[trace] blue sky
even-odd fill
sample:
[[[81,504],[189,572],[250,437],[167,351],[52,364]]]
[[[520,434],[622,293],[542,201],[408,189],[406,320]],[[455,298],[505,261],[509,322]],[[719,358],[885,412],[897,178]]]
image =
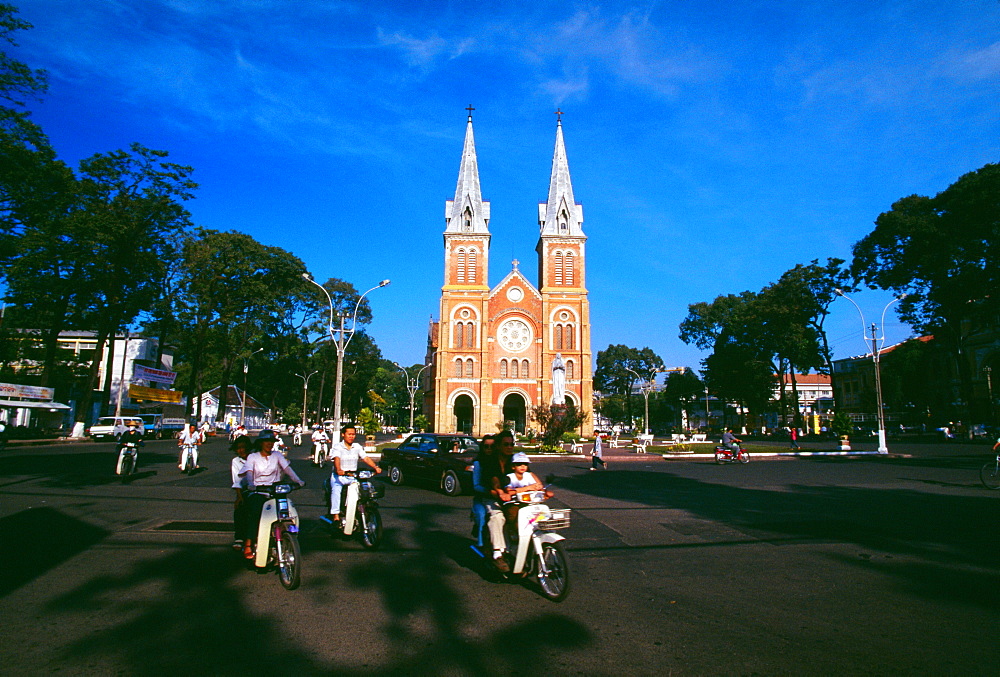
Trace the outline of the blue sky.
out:
[[[538,229],[536,204],[546,197],[558,106],[565,110],[564,129],[576,199],[584,204],[594,354],[613,343],[653,348],[669,366],[697,366],[704,354],[676,338],[688,304],[767,285],[796,264],[833,256],[850,259],[850,246],[870,231],[875,218],[903,195],[938,193],[964,173],[1000,159],[1000,7],[997,0],[937,2],[571,2],[339,2],[331,0],[12,0],[35,29],[21,34],[13,56],[50,72],[50,93],[32,109],[62,158],[70,163],[135,142],[170,152],[172,161],[192,165],[200,188],[189,207],[198,225],[221,230],[236,229],[297,254],[317,278],[342,277],[364,290],[389,277],[393,284],[369,296],[376,318],[370,330],[386,357],[404,364],[422,362],[429,318],[436,315],[443,270],[444,201],[454,196],[468,104],[472,103],[483,196],[492,202],[491,284],[501,281],[514,257],[533,276]],[[856,308],[839,300],[827,325],[836,358],[864,352]],[[870,291],[856,297],[871,322],[890,296]],[[891,342],[910,335],[889,311],[886,334]]]

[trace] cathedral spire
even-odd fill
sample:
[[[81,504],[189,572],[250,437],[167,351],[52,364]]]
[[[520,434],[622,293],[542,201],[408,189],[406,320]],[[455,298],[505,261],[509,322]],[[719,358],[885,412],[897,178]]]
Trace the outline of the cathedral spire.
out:
[[[490,215],[489,202],[482,199],[471,112],[475,109],[470,105],[466,110],[468,111],[467,127],[454,200],[446,200],[445,216],[447,225],[445,233],[466,233],[487,234]]]
[[[583,215],[582,205],[576,203],[574,198],[563,134],[561,119],[562,111],[558,110],[555,148],[552,165],[547,202],[539,204],[540,236],[559,236],[582,237],[584,234],[582,229]]]

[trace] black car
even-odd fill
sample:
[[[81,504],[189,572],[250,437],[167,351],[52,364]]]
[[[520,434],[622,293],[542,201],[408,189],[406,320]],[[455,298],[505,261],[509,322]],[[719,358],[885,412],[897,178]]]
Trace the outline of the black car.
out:
[[[459,495],[464,489],[472,487],[472,464],[479,450],[478,442],[471,436],[460,434],[415,433],[410,435],[399,447],[383,449],[380,464],[387,469],[389,481],[396,486],[406,481],[432,482],[438,486],[449,496]]]

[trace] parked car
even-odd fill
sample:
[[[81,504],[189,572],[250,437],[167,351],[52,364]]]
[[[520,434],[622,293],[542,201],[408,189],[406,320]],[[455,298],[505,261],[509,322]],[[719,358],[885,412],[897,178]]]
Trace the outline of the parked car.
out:
[[[397,447],[383,449],[380,465],[387,470],[388,478],[392,484],[399,485],[406,481],[422,481],[435,484],[449,496],[459,495],[472,485],[472,464],[479,450],[478,442],[471,436],[460,434],[415,433],[410,435]]]
[[[87,433],[91,438],[95,440],[107,438],[113,438],[117,434],[126,430],[130,424],[134,423],[142,434],[145,431],[143,419],[132,416],[117,417],[110,416],[99,418],[90,428]]]

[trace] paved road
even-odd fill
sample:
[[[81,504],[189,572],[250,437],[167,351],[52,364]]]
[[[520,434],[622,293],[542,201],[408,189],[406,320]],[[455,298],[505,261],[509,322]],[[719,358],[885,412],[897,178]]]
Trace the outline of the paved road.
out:
[[[912,458],[823,458],[756,461],[744,466],[631,457],[597,473],[577,459],[535,464],[535,472],[557,474],[559,500],[575,510],[570,538],[574,590],[563,604],[548,603],[527,587],[488,582],[468,549],[468,497],[448,498],[428,487],[390,487],[383,501],[387,540],[380,552],[364,552],[357,543],[333,541],[314,518],[321,513],[320,474],[304,460],[305,447],[292,458],[310,486],[295,495],[303,520],[304,585],[294,593],[281,589],[275,576],[247,573],[229,551],[228,451],[216,440],[204,447],[202,473],[180,476],[171,442],[151,442],[140,458],[140,475],[124,486],[110,475],[115,460],[109,444],[12,449],[0,457],[0,515],[8,560],[0,590],[0,658],[4,674],[404,674],[503,675],[534,673],[604,675],[997,674],[996,638],[1000,627],[1000,560],[996,526],[1000,521],[1000,495],[977,486],[984,448],[922,446]]]

